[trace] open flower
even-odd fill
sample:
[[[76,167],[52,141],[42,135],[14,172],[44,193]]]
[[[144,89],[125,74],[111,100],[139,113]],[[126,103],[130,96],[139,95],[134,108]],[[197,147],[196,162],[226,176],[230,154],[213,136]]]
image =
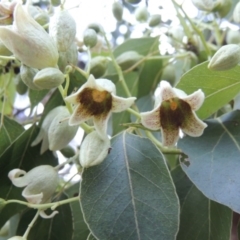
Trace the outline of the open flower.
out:
[[[160,91],[159,95],[156,99],[155,106],[153,110],[148,112],[141,113],[141,121],[144,126],[152,130],[156,130],[161,129],[163,142],[163,145],[168,146],[174,146],[179,138],[179,131],[180,129],[186,134],[190,136],[195,137],[202,135],[203,131],[207,126],[205,123],[198,118],[194,111],[198,110],[202,104],[204,100],[204,94],[201,89],[197,91],[188,96],[181,90],[171,87],[169,83],[165,81],[161,81],[160,86]]]
[[[14,22],[12,26],[6,26],[0,27],[0,39],[4,44],[15,56],[18,59],[24,64],[30,67],[40,69],[50,67],[56,67],[58,59],[58,53],[57,48],[55,44],[43,27],[36,22],[23,8],[22,4],[18,3],[15,7],[14,12]]]
[[[14,169],[9,172],[8,177],[16,187],[25,187],[22,192],[22,196],[30,203],[34,204],[47,203],[51,201],[51,198],[57,186],[59,181],[57,172],[52,166],[48,165],[42,165],[31,169],[28,173],[20,169]],[[53,212],[49,217],[41,210],[40,214],[43,218],[47,218],[52,217],[57,213],[57,211]]]
[[[110,80],[104,79],[97,79],[96,81],[92,74],[90,75],[86,83],[75,93],[70,96],[66,97],[65,100],[76,105],[73,113],[69,120],[69,125],[76,125],[81,123],[91,118],[93,118],[94,125],[96,130],[100,136],[104,139],[106,138],[106,134],[107,122],[112,112],[120,112],[126,109],[132,105],[136,98],[135,97],[125,98],[120,97],[116,96],[116,89],[114,84]]]

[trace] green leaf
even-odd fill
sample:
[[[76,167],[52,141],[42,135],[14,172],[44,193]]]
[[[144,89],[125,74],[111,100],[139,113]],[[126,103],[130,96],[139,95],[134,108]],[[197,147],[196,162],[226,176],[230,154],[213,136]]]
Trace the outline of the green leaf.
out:
[[[153,59],[145,61],[143,66],[140,70],[139,74],[138,87],[138,94],[137,96],[138,98],[149,94],[152,90],[152,93],[155,89],[160,80],[163,69],[162,68],[162,60],[160,59]]]
[[[30,240],[43,239],[52,240],[70,240],[72,239],[73,231],[72,219],[70,206],[67,204],[60,206],[56,209],[59,213],[52,218],[50,219],[44,219],[40,217],[38,218],[36,222],[31,229],[27,239]],[[16,235],[22,236],[27,228],[29,224],[34,217],[36,213],[36,211],[31,209],[24,212],[21,217],[20,220],[17,231]],[[64,195],[62,195],[60,199],[57,200],[63,200],[68,198]],[[47,214],[51,214],[51,211],[46,211]]]
[[[36,106],[37,106],[40,101],[44,98],[49,91],[50,90],[35,90],[29,89],[29,93],[28,93],[31,104],[31,109],[32,109]]]
[[[240,169],[240,126],[239,122],[240,116],[240,111],[236,111],[231,113],[223,115],[221,118],[207,121],[208,127],[204,130],[204,134],[200,137],[194,139],[187,136],[179,141],[178,147],[182,149],[187,156],[188,166],[182,162],[181,166],[191,180],[203,194],[212,200],[225,205],[237,212],[240,213],[240,207],[239,203],[240,195],[240,182],[238,181]]]
[[[33,168],[37,166],[46,164],[49,165],[57,165],[57,160],[53,153],[49,151],[46,152],[42,155],[40,155],[40,144],[35,147],[30,146],[32,142],[36,137],[38,131],[36,126],[32,126],[13,142],[9,148],[1,155],[0,160],[0,197],[6,200],[10,199],[14,199],[25,200],[21,195],[23,189],[13,186],[11,182],[8,177],[8,172],[15,168],[19,168],[28,171]],[[15,204],[10,204],[3,208],[0,212],[0,227],[12,216],[25,208],[23,205]]]
[[[148,55],[150,53],[154,54],[156,50],[157,48],[158,50],[159,41],[159,37],[151,38],[153,37],[146,37],[142,38],[130,39],[127,40],[116,48],[114,51],[114,56],[116,57],[120,55],[125,52],[130,51],[135,51],[144,56]]]
[[[13,120],[5,116],[4,119],[3,125],[0,130],[0,147],[1,151],[0,155],[4,154],[3,153],[10,144],[18,137],[24,132],[24,129],[20,124]]]
[[[231,69],[226,71],[212,71],[207,68],[208,62],[203,62],[205,63],[200,64],[193,68],[185,74],[182,77],[180,81],[177,85],[176,88],[182,89],[184,91],[188,94],[190,94],[200,89],[205,93],[205,100],[201,108],[197,111],[197,115],[202,119],[204,119],[208,117],[214,113],[226,104],[231,100],[239,93],[240,89],[240,82],[239,78],[240,70],[240,66]]]
[[[72,240],[86,240],[90,232],[84,220],[84,219],[80,206],[79,202],[71,202],[70,205],[72,213],[73,229],[73,236]],[[77,196],[79,193],[79,183],[76,183],[65,191],[68,197],[69,198]]]
[[[181,204],[180,224],[180,228],[177,236],[177,240],[187,240],[191,239],[200,240],[204,239],[215,240],[215,239],[228,240],[230,239],[231,228],[232,212],[229,208],[225,206],[210,200],[203,195],[194,185],[188,178],[182,170],[180,166],[179,166],[172,171],[172,175]]]
[[[70,85],[68,90],[68,94],[71,94],[72,92],[75,88],[77,89],[81,87],[87,80],[85,76],[78,71],[76,69],[75,71],[70,73]]]
[[[85,169],[82,176],[80,191],[81,206],[87,223],[92,233],[97,239],[157,239],[168,240],[175,239],[176,233],[178,231],[179,205],[174,186],[165,162],[161,154],[152,142],[148,139],[139,137],[126,132],[124,132],[112,139],[112,149],[110,153],[103,163],[97,166]]]

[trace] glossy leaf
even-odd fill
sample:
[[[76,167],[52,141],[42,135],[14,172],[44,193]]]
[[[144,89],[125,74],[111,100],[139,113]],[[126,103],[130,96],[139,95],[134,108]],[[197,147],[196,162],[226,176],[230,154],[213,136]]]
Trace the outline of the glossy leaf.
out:
[[[215,240],[215,239],[228,240],[230,239],[231,228],[232,212],[229,208],[216,202],[212,201],[204,196],[195,186],[188,178],[182,170],[180,166],[179,166],[172,171],[172,175],[176,188],[181,204],[180,224],[180,228],[177,236],[177,240],[187,240],[191,239],[200,240],[204,239]]]
[[[0,155],[4,154],[3,153],[10,144],[24,132],[24,129],[20,124],[13,120],[5,116],[4,119],[3,125],[0,130],[0,148],[1,150]]]
[[[0,160],[0,183],[1,181],[0,190],[0,197],[6,200],[11,199],[17,199],[24,200],[22,196],[21,197],[22,188],[18,188],[12,185],[8,177],[8,172],[15,168],[19,168],[27,171],[31,169],[36,166],[44,164],[53,165],[57,165],[57,160],[55,156],[49,150],[42,155],[40,155],[40,144],[35,147],[30,146],[32,142],[36,137],[38,131],[36,126],[33,126],[26,131],[10,145],[10,147],[1,155]],[[23,205],[15,204],[10,204],[4,207],[0,213],[0,228],[8,218],[25,208]]]
[[[178,230],[179,208],[179,202],[166,164],[161,154],[155,146],[149,139],[143,138],[124,132],[115,137],[112,141],[112,150],[108,156],[102,164],[84,170],[81,185],[80,192],[81,206],[87,223],[92,233],[96,238],[101,239],[156,239],[169,240],[174,239]]]
[[[72,240],[86,240],[90,232],[84,220],[84,219],[80,206],[79,202],[74,202],[70,203],[70,206],[72,214],[73,233],[73,235]],[[66,195],[67,193],[68,198],[75,197],[79,194],[79,183],[76,183],[65,191]]]
[[[220,118],[207,121],[208,127],[204,130],[204,134],[200,137],[196,138],[192,138],[187,136],[183,139],[179,141],[178,147],[182,149],[187,156],[185,160],[187,160],[188,164],[182,162],[181,166],[191,180],[204,195],[217,202],[225,205],[237,212],[240,213],[240,207],[239,203],[240,193],[239,191],[240,187],[239,177],[240,167],[240,122],[239,123],[240,115],[240,111],[237,111],[224,115]]]
[[[240,81],[239,77],[240,71],[240,66],[231,69],[226,71],[212,71],[207,68],[208,62],[203,62],[205,63],[200,64],[193,68],[185,74],[182,77],[176,87],[181,89],[188,94],[190,94],[200,89],[205,93],[205,100],[201,108],[197,111],[197,115],[202,119],[204,119],[208,117],[214,113],[226,104],[231,100],[239,93],[240,89]]]
[[[67,204],[60,206],[56,209],[59,213],[52,218],[50,219],[44,219],[40,217],[39,217],[34,225],[31,229],[27,239],[30,240],[42,239],[55,240],[68,240],[72,239],[73,231],[71,211],[70,206]],[[35,215],[37,211],[30,209],[32,210],[28,210],[22,214],[20,220],[17,231],[17,235],[22,236],[27,228],[29,224]],[[63,200],[68,198],[64,195],[63,194],[59,200]],[[46,211],[47,214],[51,214],[51,211]]]
[[[41,101],[46,95],[49,91],[50,90],[35,90],[29,89],[29,93],[28,93],[31,104],[31,109],[32,109],[40,103]]]

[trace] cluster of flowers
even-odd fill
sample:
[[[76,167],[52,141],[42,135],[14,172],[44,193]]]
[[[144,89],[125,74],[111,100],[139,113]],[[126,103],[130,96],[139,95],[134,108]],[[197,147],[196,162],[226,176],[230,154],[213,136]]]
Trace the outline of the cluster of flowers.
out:
[[[86,83],[75,93],[65,98],[65,101],[71,104],[74,108],[73,113],[69,113],[68,109],[64,106],[59,106],[48,113],[43,122],[37,138],[33,141],[32,146],[36,145],[42,141],[41,150],[43,154],[48,148],[53,151],[59,150],[66,146],[74,137],[78,129],[78,125],[92,118],[94,126],[94,130],[86,136],[81,146],[79,157],[80,163],[84,168],[92,166],[100,163],[106,158],[110,145],[110,140],[107,134],[107,127],[109,118],[112,112],[120,112],[125,110],[131,106],[136,99],[135,97],[123,98],[116,95],[116,87],[110,80],[101,78],[96,80],[93,75],[90,75]],[[74,42],[76,30],[75,22],[66,11],[62,11],[54,16],[49,25],[49,33],[31,17],[27,10],[18,2],[14,7],[14,20],[13,25],[9,26],[0,27],[0,39],[2,42],[22,64],[21,73],[25,76],[29,76],[29,72],[34,72],[33,76],[25,82],[31,88],[40,89],[45,88],[50,89],[60,85],[65,81],[65,76],[63,72],[68,62],[75,64],[76,57],[72,57],[77,49]],[[159,94],[156,98],[154,109],[140,114],[142,125],[151,130],[157,130],[161,129],[163,145],[168,146],[175,146],[179,138],[179,133],[180,129],[185,133],[191,136],[200,136],[207,125],[198,118],[194,111],[199,109],[203,102],[204,98],[204,93],[199,90],[188,96],[183,91],[171,87],[169,83],[165,81],[161,81]],[[57,171],[52,166],[38,166],[27,173],[19,169],[14,169],[9,173],[9,177],[14,185],[18,187],[26,187],[21,194],[31,203],[45,203],[51,200],[51,195],[53,194],[58,183]],[[47,217],[43,213],[42,217]],[[64,119],[70,119],[65,122]]]

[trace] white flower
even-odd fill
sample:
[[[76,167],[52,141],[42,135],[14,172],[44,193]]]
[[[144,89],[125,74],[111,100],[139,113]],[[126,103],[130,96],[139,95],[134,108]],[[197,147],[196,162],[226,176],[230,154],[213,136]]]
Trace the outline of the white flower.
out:
[[[31,169],[28,173],[20,169],[14,169],[9,172],[8,177],[16,187],[25,187],[22,192],[22,196],[30,203],[35,204],[47,203],[51,201],[51,198],[56,189],[59,180],[57,171],[53,167],[49,165],[42,165]],[[49,216],[45,214],[44,210],[40,210],[40,215],[44,218],[51,218],[59,212],[55,211]]]
[[[75,136],[78,129],[78,126],[69,126],[67,121],[65,121],[70,115],[66,107],[64,106],[58,106],[50,111],[44,119],[40,130],[36,139],[32,142],[31,146],[35,146],[42,141],[41,149],[39,154],[43,154],[48,148],[52,151],[60,150],[61,149],[67,145],[74,137]]]
[[[18,3],[14,10],[14,21],[13,26],[6,26],[0,27],[0,39],[4,44],[15,56],[18,59],[24,64],[30,67],[40,69],[50,67],[57,67],[58,55],[57,47],[53,41],[43,27],[36,22],[23,8],[22,4]]]
[[[171,87],[169,83],[165,81],[161,81],[160,86],[160,92],[158,97],[156,100],[154,109],[152,111],[141,113],[141,121],[144,126],[152,130],[156,130],[161,129],[162,135],[163,145],[168,146],[174,146],[179,138],[179,131],[180,129],[186,134],[190,136],[195,137],[202,135],[203,131],[207,126],[205,123],[198,118],[194,111],[198,110],[202,104],[204,100],[204,94],[201,89],[197,91],[188,96],[181,90]]]
[[[69,125],[76,125],[88,120],[88,119],[93,118],[94,125],[96,130],[103,139],[107,138],[106,137],[107,122],[112,112],[120,112],[125,110],[132,105],[136,98],[135,97],[125,98],[120,97],[116,96],[116,89],[114,84],[110,80],[104,79],[97,79],[96,81],[92,74],[90,75],[86,83],[75,93],[65,98],[65,100],[76,105],[73,113],[69,120]]]

